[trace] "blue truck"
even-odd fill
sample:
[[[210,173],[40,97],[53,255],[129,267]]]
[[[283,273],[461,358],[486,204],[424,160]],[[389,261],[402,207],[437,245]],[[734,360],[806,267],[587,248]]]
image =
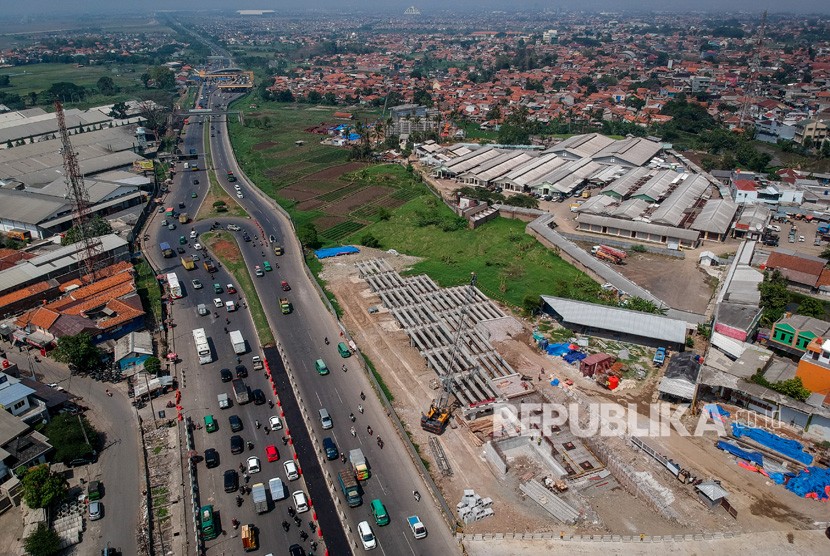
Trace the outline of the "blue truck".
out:
[[[666,355],[666,348],[662,347],[657,348],[657,349],[653,359],[653,364],[658,367],[662,366],[665,361]]]
[[[171,258],[175,256],[175,251],[171,247],[169,243],[165,242],[160,242],[160,248],[162,252],[164,258]]]

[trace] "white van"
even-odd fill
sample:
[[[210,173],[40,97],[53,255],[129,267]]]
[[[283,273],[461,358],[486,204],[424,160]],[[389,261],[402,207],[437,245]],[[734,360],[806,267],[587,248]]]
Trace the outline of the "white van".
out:
[[[332,420],[326,408],[319,409],[319,414],[322,428],[325,430],[331,429],[333,426]]]
[[[198,305],[197,306],[197,313],[202,316],[206,316],[209,312],[205,304],[200,304]]]
[[[280,478],[273,478],[268,481],[269,489],[271,494],[272,500],[276,502],[276,501],[284,499],[288,497],[288,493],[286,488],[284,484]]]
[[[236,310],[236,305],[234,301],[225,301],[225,306],[228,312],[232,312]]]
[[[185,162],[183,168],[186,170],[190,168],[190,166],[188,162]]]

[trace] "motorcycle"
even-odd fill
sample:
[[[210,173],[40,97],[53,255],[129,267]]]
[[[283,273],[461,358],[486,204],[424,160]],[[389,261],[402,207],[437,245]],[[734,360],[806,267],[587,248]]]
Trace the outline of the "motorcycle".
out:
[[[295,515],[293,519],[296,525],[299,527],[302,525],[302,521],[299,517]]]
[[[290,524],[287,521],[283,520],[281,525],[285,532],[288,532],[290,528]]]
[[[241,507],[243,500],[241,497],[242,496],[237,496],[236,499],[236,503],[237,507]]]
[[[416,501],[420,502],[421,497],[420,493],[416,490],[414,492],[413,490],[413,495]]]
[[[293,518],[294,517],[296,513],[294,509],[290,507],[289,506],[288,511],[289,515]]]
[[[377,437],[377,442],[378,446],[382,448],[383,446],[383,442],[380,436]]]
[[[367,433],[370,435],[374,434],[373,433],[373,429],[369,426],[367,426]]]
[[[350,413],[349,418],[352,422],[355,422],[355,418],[356,419],[353,413]]]
[[[342,453],[340,458],[342,463],[346,463],[346,458],[347,460],[345,453]]]
[[[330,344],[329,340],[326,336],[324,339],[325,344],[328,345]]]
[[[362,414],[364,413],[364,409],[361,403],[360,405],[359,403],[358,408],[359,412]]]
[[[253,450],[254,448],[254,443],[250,441],[248,441],[247,444],[248,450]]]
[[[362,401],[365,401],[366,396],[365,395],[361,390],[360,397]]]

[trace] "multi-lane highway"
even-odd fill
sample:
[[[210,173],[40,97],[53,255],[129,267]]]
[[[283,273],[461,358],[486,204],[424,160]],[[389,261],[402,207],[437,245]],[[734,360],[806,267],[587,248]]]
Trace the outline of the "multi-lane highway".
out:
[[[327,546],[332,555],[364,551],[356,530],[359,521],[369,520],[378,540],[378,551],[388,554],[451,554],[460,552],[368,381],[355,357],[343,358],[338,354],[339,330],[303,269],[302,254],[289,222],[254,186],[245,182],[233,157],[223,116],[213,116],[200,125],[193,116],[181,151],[187,153],[192,147],[201,153],[203,133],[210,133],[210,149],[217,178],[233,197],[235,185],[225,181],[228,169],[240,177],[238,183],[245,198],[238,199],[252,219],[226,219],[240,224],[253,239],[249,243],[236,236],[260,299],[295,382],[290,382],[276,349],[260,352],[250,317],[244,308],[232,313],[213,307],[213,298],[232,299],[226,294],[213,294],[213,283],[224,286],[235,281],[221,268],[211,278],[203,268],[186,272],[176,259],[161,259],[157,245],[164,240],[177,248],[181,234],[187,237],[186,254],[194,254],[194,240],[189,239],[191,228],[204,233],[213,222],[190,224],[171,230],[159,226],[163,215],[157,214],[149,226],[150,239],[145,247],[161,273],[176,270],[187,294],[173,305],[175,351],[182,357],[183,408],[198,423],[209,413],[217,419],[220,430],[208,434],[204,428],[196,431],[196,449],[217,448],[221,465],[211,469],[199,464],[201,504],[214,504],[227,535],[207,543],[208,552],[221,553],[238,550],[241,544],[230,524],[232,518],[258,525],[263,553],[285,553],[289,544],[302,543],[309,550],[309,542],[301,543],[300,530],[293,522],[287,533],[280,526],[291,500],[279,502],[270,513],[257,516],[249,495],[240,508],[235,504],[235,494],[225,494],[222,479],[224,471],[237,468],[250,454],[260,457],[263,471],[251,477],[249,485],[279,476],[291,491],[302,489],[310,495]],[[265,434],[265,425],[278,408],[251,404],[219,410],[217,393],[231,393],[231,384],[220,382],[220,368],[234,369],[237,362],[225,329],[241,331],[251,350],[241,357],[250,374],[245,380],[252,389],[260,388],[271,398],[270,387],[263,373],[251,370],[251,355],[264,354],[270,363],[294,446],[283,446],[280,432]],[[337,485],[337,473],[348,465],[339,459],[326,461],[321,449],[321,440],[329,436],[342,453],[360,447],[366,455],[372,471],[371,479],[362,482],[364,504],[350,510],[339,491],[333,501],[326,488]],[[198,172],[179,171],[165,206],[187,205],[184,210],[194,215],[209,182],[204,171],[204,158],[200,158]],[[208,332],[216,361],[199,366],[191,331],[200,326]],[[229,415],[239,415],[244,427],[238,434],[254,443],[254,450],[231,455]],[[288,482],[281,463],[292,456],[294,447],[304,475],[301,480]],[[383,528],[375,524],[370,511],[370,500],[381,499],[392,521]],[[416,513],[428,528],[427,538],[415,540],[405,518]],[[208,92],[210,105],[226,105],[233,99],[228,93]],[[280,314],[278,296],[287,294],[295,310],[289,315]],[[334,423],[331,429],[323,430],[317,411],[322,407],[328,410]],[[274,444],[281,454],[278,462],[266,462],[265,445]],[[261,277],[254,276],[253,267],[268,259],[274,269]],[[267,237],[273,235],[284,246],[286,254],[276,258]],[[313,363],[322,357],[332,372],[325,376],[318,375]],[[195,307],[202,302],[211,308],[207,316],[198,316]],[[309,534],[309,514],[303,514],[302,529]],[[278,286],[285,279],[292,289],[284,294]],[[190,283],[196,277],[204,286],[197,290]],[[424,495],[419,502],[412,495],[416,489]],[[377,442],[378,435],[384,439],[383,448]],[[256,419],[264,426],[256,429]]]
[[[241,189],[245,197],[239,202],[268,235],[274,234],[287,252],[280,259],[280,276],[291,284],[290,299],[295,309],[291,315],[281,315],[278,305],[278,292],[273,281],[256,280],[259,296],[277,338],[284,348],[287,361],[297,380],[297,395],[304,401],[316,438],[331,437],[342,452],[360,447],[366,455],[372,470],[372,477],[363,483],[364,505],[350,510],[339,495],[338,506],[346,517],[346,526],[359,551],[364,550],[355,536],[358,521],[369,520],[378,539],[380,551],[392,555],[415,554],[452,554],[460,551],[430,496],[424,496],[419,503],[413,498],[413,490],[426,494],[426,488],[381,404],[375,396],[355,357],[344,359],[338,354],[339,330],[332,316],[325,308],[303,267],[302,253],[288,221],[260,191],[240,178]],[[233,156],[225,122],[215,122],[216,131],[210,139],[213,162],[221,182],[228,170],[242,176]],[[381,498],[390,515],[392,523],[382,528],[373,524],[368,502]],[[429,531],[428,538],[415,540],[405,519],[414,513],[420,517]],[[256,264],[261,253],[249,244],[242,251],[250,269]],[[332,416],[334,427],[323,431],[317,413],[320,408],[326,408]],[[322,357],[331,371],[329,375],[319,376],[313,363]],[[326,464],[335,482],[337,472],[345,466],[337,461]],[[228,94],[216,95],[220,104],[228,105]],[[378,434],[385,440],[381,449],[376,441]],[[232,192],[234,186],[225,182],[223,187]],[[349,418],[350,413],[356,415],[354,426]],[[357,433],[354,438],[349,431],[353,425]],[[360,392],[367,394],[365,401],[361,401]],[[372,426],[373,434],[368,434],[366,426]],[[364,409],[362,415],[357,408],[361,403]],[[348,371],[340,370],[345,363]]]

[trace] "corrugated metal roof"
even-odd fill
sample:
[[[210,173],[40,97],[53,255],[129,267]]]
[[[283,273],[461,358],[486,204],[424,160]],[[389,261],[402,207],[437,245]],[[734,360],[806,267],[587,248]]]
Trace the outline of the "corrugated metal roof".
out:
[[[578,158],[591,157],[615,141],[613,139],[597,133],[586,134],[573,136],[553,146],[545,152],[569,154]]]
[[[651,216],[651,222],[667,224],[673,226],[678,226],[682,221],[685,215],[685,211],[693,206],[697,201],[710,186],[709,181],[701,175],[695,175],[687,178],[664,200]]]
[[[696,218],[691,228],[695,230],[723,234],[728,231],[738,209],[738,205],[729,200],[723,199],[712,200],[707,201],[700,213]]]
[[[680,344],[685,343],[686,333],[686,322],[669,318],[664,316],[645,313],[619,308],[543,295],[541,299],[567,322],[582,326],[640,336]]]
[[[599,195],[590,198],[576,209],[578,213],[602,214],[606,214],[610,211],[609,207],[617,207],[617,201],[611,197],[604,195]]]
[[[607,186],[602,191],[603,194],[615,196],[620,198],[624,198],[628,197],[633,189],[645,178],[655,171],[648,168],[634,168]]]
[[[0,389],[0,407],[9,408],[15,403],[35,392],[32,388],[26,386],[19,382],[17,382]]]
[[[478,167],[470,169],[465,175],[470,174],[480,181],[486,182],[490,182],[500,177],[514,169],[536,158],[538,153],[527,152],[523,151],[510,151],[486,162]]]
[[[649,203],[641,199],[629,199],[621,204],[614,210],[610,213],[612,216],[632,220],[641,216],[648,209]]]
[[[596,160],[605,159],[619,159],[635,166],[641,166],[645,164],[659,152],[662,148],[660,144],[644,138],[632,137],[613,142],[591,156]]]
[[[698,231],[679,228],[639,221],[633,221],[610,217],[600,216],[587,214],[579,216],[579,222],[591,225],[616,228],[627,231],[632,231],[646,233],[661,236],[665,236],[670,239],[682,239],[690,241],[696,241],[700,236]]]
[[[652,202],[660,201],[668,193],[672,186],[674,181],[683,175],[672,170],[664,170],[654,173],[650,179],[639,187],[640,188],[631,195],[634,197],[640,197]]]

